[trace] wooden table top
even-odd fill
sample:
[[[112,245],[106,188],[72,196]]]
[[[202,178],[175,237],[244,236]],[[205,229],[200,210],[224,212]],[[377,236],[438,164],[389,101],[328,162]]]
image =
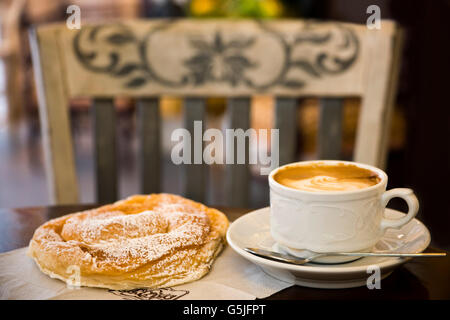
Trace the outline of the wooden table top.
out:
[[[397,269],[388,277],[382,281],[380,290],[370,290],[366,287],[346,289],[317,289],[295,286],[283,290],[273,295],[267,299],[356,299],[360,300],[377,299],[450,299],[450,255],[442,258],[414,259],[409,261]],[[73,205],[67,206],[34,207],[11,209],[0,209],[0,252],[5,252],[27,246],[36,228],[47,220],[66,214],[96,207],[98,205]],[[228,217],[232,221],[249,211],[249,209],[220,208]],[[426,252],[441,251],[429,247]]]

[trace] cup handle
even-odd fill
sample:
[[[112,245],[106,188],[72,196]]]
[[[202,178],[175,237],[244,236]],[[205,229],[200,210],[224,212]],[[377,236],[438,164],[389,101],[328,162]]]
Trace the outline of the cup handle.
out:
[[[383,211],[390,199],[397,197],[401,198],[405,200],[408,206],[408,212],[406,216],[399,219],[389,219],[383,218],[380,225],[382,231],[388,228],[399,228],[407,223],[414,218],[418,211],[419,207],[419,203],[417,197],[414,195],[413,190],[406,188],[397,188],[386,191],[381,198],[381,204],[383,208]]]

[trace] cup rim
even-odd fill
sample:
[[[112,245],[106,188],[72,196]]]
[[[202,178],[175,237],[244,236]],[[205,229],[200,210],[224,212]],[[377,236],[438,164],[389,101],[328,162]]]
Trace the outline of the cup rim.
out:
[[[322,195],[330,196],[337,195],[335,196],[351,195],[355,195],[369,192],[377,189],[384,185],[387,185],[387,174],[382,170],[376,167],[370,165],[352,161],[336,160],[309,160],[307,161],[300,161],[286,164],[282,166],[276,168],[271,171],[268,177],[269,182],[269,186],[275,186],[281,189],[290,193],[294,193],[315,196],[324,196]],[[337,164],[341,163],[346,164],[351,164],[356,166],[362,168],[370,170],[374,172],[381,178],[380,182],[375,185],[365,188],[356,190],[338,191],[309,191],[296,189],[285,186],[276,181],[273,177],[278,171],[288,166],[294,166],[300,164],[309,164],[314,163]]]

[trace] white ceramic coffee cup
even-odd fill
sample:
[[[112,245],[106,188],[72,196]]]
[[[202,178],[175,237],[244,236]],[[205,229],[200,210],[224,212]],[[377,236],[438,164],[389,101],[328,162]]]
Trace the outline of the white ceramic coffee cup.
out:
[[[419,206],[418,200],[411,189],[399,188],[386,191],[388,178],[385,172],[375,167],[355,162],[324,160],[318,161],[307,161],[289,164],[273,170],[269,175],[271,218],[271,235],[280,246],[296,249],[304,249],[317,252],[347,252],[365,250],[369,250],[380,240],[387,228],[398,228],[409,222],[417,213]],[[321,191],[315,192],[299,190],[287,187],[275,181],[273,177],[278,171],[287,166],[312,164],[317,162],[332,165],[342,163],[355,165],[369,170],[377,174],[381,180],[378,184],[367,188],[350,191]],[[409,209],[405,217],[395,220],[384,218],[384,210],[389,200],[395,197],[399,197],[405,200]]]

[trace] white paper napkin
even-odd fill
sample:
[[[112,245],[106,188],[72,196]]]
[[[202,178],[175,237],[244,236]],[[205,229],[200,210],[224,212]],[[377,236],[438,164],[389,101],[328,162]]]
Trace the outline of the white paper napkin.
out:
[[[11,251],[0,255],[0,299],[121,299],[166,300],[180,299],[205,300],[237,299],[248,300],[266,297],[292,285],[273,278],[265,274],[259,267],[236,254],[228,245],[214,263],[209,273],[200,280],[170,288],[158,289],[141,289],[126,291],[111,290],[81,287],[82,288],[70,288],[62,281],[53,279],[42,273],[31,258],[26,255],[27,248]]]

